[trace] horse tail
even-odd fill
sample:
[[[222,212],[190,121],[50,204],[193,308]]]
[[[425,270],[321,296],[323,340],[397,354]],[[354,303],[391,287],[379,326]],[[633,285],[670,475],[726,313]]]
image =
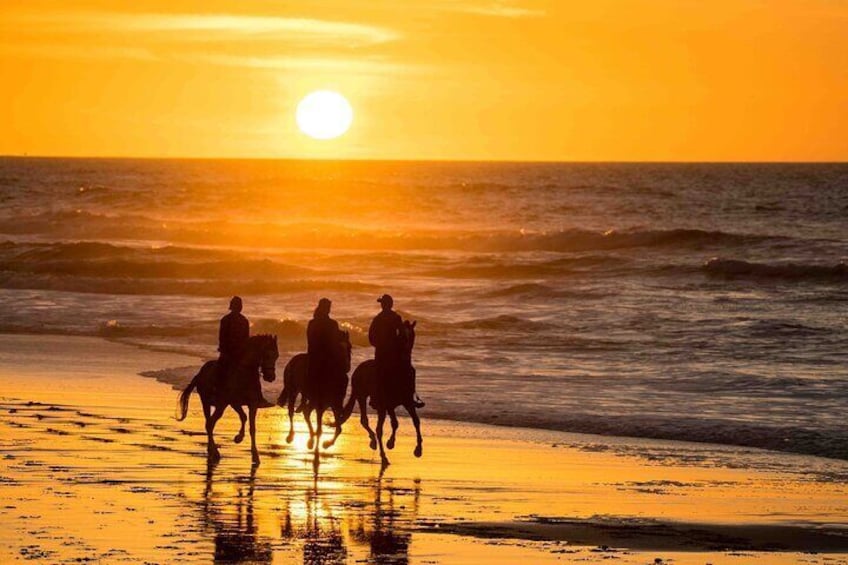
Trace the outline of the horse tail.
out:
[[[177,421],[183,421],[187,415],[190,396],[193,390],[197,387],[202,371],[197,374],[186,388],[180,393],[178,400],[178,416],[176,417]]]

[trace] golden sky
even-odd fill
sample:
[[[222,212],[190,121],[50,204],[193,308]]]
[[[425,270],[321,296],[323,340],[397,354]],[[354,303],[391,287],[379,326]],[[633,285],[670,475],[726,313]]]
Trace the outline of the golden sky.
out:
[[[283,1],[157,0],[135,1],[78,0],[1,0],[0,17],[0,154],[91,156],[304,157],[341,158],[531,160],[848,160],[848,0],[341,0]],[[298,132],[293,115],[297,102],[311,89],[336,89],[348,98],[356,113],[351,131],[334,141],[315,141]]]

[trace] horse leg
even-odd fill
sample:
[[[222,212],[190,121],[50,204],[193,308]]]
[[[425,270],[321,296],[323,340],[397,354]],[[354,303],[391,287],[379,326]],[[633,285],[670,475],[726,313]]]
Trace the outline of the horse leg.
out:
[[[294,411],[294,406],[295,402],[294,395],[290,395],[288,400],[287,407],[290,426],[289,432],[286,438],[286,443],[291,443],[293,440],[295,435],[293,419],[295,410]]]
[[[423,440],[420,428],[420,420],[414,403],[410,403],[404,405],[412,420],[415,428],[417,439],[417,444],[414,453],[415,457],[421,457],[423,452]]]
[[[234,443],[239,444],[243,441],[245,433],[245,425],[247,417],[243,409],[240,405],[234,405],[233,408],[239,416],[241,425],[240,430],[234,438]]]
[[[253,465],[259,465],[260,461],[259,453],[256,444],[256,422],[257,406],[252,404],[248,406],[249,412],[249,427],[251,442],[251,447],[252,461]]]
[[[386,416],[386,410],[381,407],[378,411],[377,431],[376,432],[382,464],[384,468],[389,465],[389,461],[385,453],[383,442],[383,428]]]
[[[322,433],[322,423],[324,411],[323,407],[316,410],[317,419],[316,426],[316,433],[314,445],[316,456],[319,451],[319,447],[320,437]]]
[[[214,441],[214,428],[217,422],[221,417],[226,409],[226,405],[215,406],[215,410],[207,420],[206,423],[208,460],[212,462],[216,462],[220,460],[221,456]]]
[[[367,412],[367,396],[362,395],[357,399],[360,409],[360,422],[367,432],[370,440],[370,447],[373,451],[377,449],[377,439],[375,433],[370,427]]]
[[[334,419],[334,425],[335,429],[333,437],[323,443],[323,447],[326,449],[332,446],[335,442],[341,433],[342,429],[341,422],[341,417],[343,409],[340,405],[332,408]]]
[[[309,439],[307,445],[308,449],[313,449],[315,442],[315,431],[312,425],[311,418],[312,410],[311,406],[307,406],[303,413],[305,419],[308,427],[309,433]]]
[[[396,434],[398,427],[398,420],[394,409],[389,409],[388,412],[392,429],[391,435],[386,443],[386,447],[390,450],[394,449],[396,438]]]

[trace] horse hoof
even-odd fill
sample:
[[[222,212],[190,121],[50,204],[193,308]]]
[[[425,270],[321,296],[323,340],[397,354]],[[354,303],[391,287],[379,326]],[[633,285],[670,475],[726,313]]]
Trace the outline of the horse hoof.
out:
[[[421,457],[423,453],[423,449],[421,445],[417,445],[414,451],[414,456],[418,458],[420,458]]]
[[[208,461],[212,463],[216,463],[220,461],[221,457],[220,453],[216,451],[214,452],[209,452],[207,458]]]
[[[233,443],[240,444],[243,440],[245,435],[240,433],[235,436],[233,440],[235,442]]]
[[[287,436],[286,439],[286,443],[290,443],[293,441],[294,437],[294,432],[290,432]]]
[[[308,449],[313,449],[315,445],[315,441],[314,438],[310,438],[308,441],[307,446]]]
[[[385,457],[384,456],[381,460],[381,464],[383,469],[384,469],[390,465],[390,461]]]
[[[258,466],[260,463],[260,458],[258,454],[259,453],[255,453],[253,454],[252,455],[252,462],[253,466]]]
[[[392,438],[387,441],[386,446],[389,450],[394,449],[395,445],[395,440]]]
[[[377,448],[377,443],[376,439],[371,439],[370,443],[369,445],[371,450],[376,450]]]

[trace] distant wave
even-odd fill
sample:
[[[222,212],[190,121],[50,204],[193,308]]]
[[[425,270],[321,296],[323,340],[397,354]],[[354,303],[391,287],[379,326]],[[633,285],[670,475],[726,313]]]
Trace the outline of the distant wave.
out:
[[[609,272],[627,268],[632,262],[628,259],[611,255],[591,255],[593,256],[571,257],[531,262],[511,261],[509,257],[476,262],[469,262],[461,266],[425,271],[419,274],[423,276],[433,276],[443,278],[487,278],[498,279],[521,278],[537,278],[551,276],[575,275],[590,272],[594,274],[604,271]]]
[[[566,252],[661,247],[700,248],[712,246],[736,246],[783,238],[772,236],[694,229],[634,229],[599,231],[576,228],[551,231],[499,230],[488,231],[471,230],[407,230],[398,232],[385,230],[365,230],[349,226],[329,224],[289,224],[194,221],[168,221],[137,215],[114,216],[83,211],[58,211],[0,221],[0,233],[22,235],[37,235],[59,239],[102,240],[163,240],[183,244],[220,244],[253,247],[352,249],[357,250],[458,250],[488,252],[509,252],[532,251]]]
[[[172,246],[156,247],[136,247],[97,242],[19,243],[7,241],[0,243],[0,271],[98,277],[175,278],[200,279],[215,279],[274,278],[300,276],[315,273],[310,269],[284,264],[266,259],[241,259],[233,252]]]
[[[470,330],[497,330],[513,332],[527,332],[531,333],[555,328],[556,326],[550,323],[534,321],[510,315],[500,315],[494,317],[470,320],[452,323],[434,323],[432,322],[427,325],[428,329],[434,329],[437,331],[450,331],[455,329]]]
[[[561,290],[546,285],[535,283],[522,283],[486,292],[483,296],[494,298],[503,298],[518,297],[536,299],[544,299],[567,298],[582,300],[600,299],[609,296],[609,293],[569,290]]]
[[[218,320],[202,320],[176,325],[136,324],[126,324],[118,320],[110,320],[100,324],[95,330],[87,332],[81,329],[45,331],[37,325],[10,324],[0,325],[0,332],[9,333],[59,333],[73,335],[97,335],[101,337],[120,339],[133,339],[135,345],[142,345],[144,339],[151,339],[159,343],[161,338],[171,338],[181,352],[185,344],[212,346],[216,345],[218,324]],[[306,323],[290,319],[255,318],[251,320],[251,334],[272,334],[277,336],[280,342],[288,348],[295,348],[305,346],[306,334]],[[349,333],[352,344],[357,347],[370,348],[366,330],[348,322],[341,322],[341,329]]]
[[[51,275],[40,275],[21,273],[0,272],[0,288],[11,289],[31,289],[86,293],[125,295],[177,295],[222,297],[236,294],[259,295],[312,291],[377,292],[383,288],[376,285],[357,281],[333,280],[197,280],[162,279],[137,279],[128,277],[112,278]]]
[[[703,268],[709,275],[731,278],[741,278],[798,281],[848,281],[848,264],[842,262],[832,265],[785,263],[757,263],[731,259],[712,258],[705,263]]]
[[[124,325],[115,319],[100,325],[97,334],[107,337],[173,337],[206,336],[211,340],[217,338],[217,321],[198,321],[179,326],[141,325]],[[425,333],[438,334],[448,334],[456,329],[474,330],[535,331],[555,328],[552,324],[528,320],[513,316],[503,315],[493,317],[452,323],[424,322],[422,327]],[[305,344],[306,322],[288,319],[255,318],[251,323],[251,333],[257,334],[266,333],[277,335],[280,339]],[[350,332],[352,343],[357,346],[370,347],[366,329],[349,322],[341,322],[341,329]],[[423,321],[417,316],[418,322]]]

